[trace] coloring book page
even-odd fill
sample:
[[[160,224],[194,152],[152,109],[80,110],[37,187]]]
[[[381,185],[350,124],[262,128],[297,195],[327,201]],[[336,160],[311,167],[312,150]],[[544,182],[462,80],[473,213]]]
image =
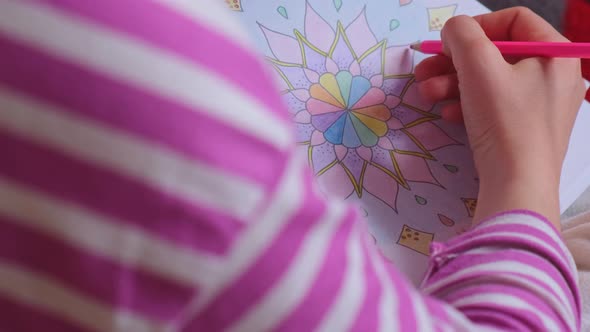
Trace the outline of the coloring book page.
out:
[[[322,189],[326,194],[359,204],[363,216],[367,219],[370,232],[383,255],[391,261],[415,283],[419,282],[426,270],[430,244],[434,241],[444,241],[469,229],[477,201],[478,182],[464,127],[440,120],[440,107],[420,98],[412,69],[426,56],[410,50],[409,45],[420,40],[440,39],[440,31],[447,20],[457,14],[476,15],[489,11],[475,1],[437,0],[280,0],[226,0],[253,39],[275,77],[294,122],[298,146],[306,155]]]

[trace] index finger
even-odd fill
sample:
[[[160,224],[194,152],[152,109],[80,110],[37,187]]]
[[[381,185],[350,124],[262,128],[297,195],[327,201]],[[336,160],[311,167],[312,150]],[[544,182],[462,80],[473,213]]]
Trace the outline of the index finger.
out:
[[[525,7],[514,7],[487,14],[479,15],[474,18],[482,27],[488,37],[494,41],[535,41],[558,42],[567,42],[569,41],[556,30],[549,23],[529,9]]]

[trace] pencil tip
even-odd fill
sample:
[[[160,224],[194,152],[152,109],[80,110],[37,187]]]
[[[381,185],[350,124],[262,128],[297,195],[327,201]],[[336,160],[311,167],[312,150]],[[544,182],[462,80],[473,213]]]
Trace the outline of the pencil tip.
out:
[[[416,42],[418,43],[414,43],[410,45],[410,48],[417,51],[420,51],[420,42]]]

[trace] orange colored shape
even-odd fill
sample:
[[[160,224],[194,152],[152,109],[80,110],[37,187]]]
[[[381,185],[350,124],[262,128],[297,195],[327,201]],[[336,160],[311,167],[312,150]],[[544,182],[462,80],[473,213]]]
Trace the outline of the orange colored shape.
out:
[[[388,128],[386,123],[377,119],[355,112],[352,113],[366,126],[376,135],[380,137],[385,135],[388,131]]]
[[[310,93],[311,97],[338,107],[342,109],[345,106],[337,100],[325,89],[319,84],[313,84],[310,89]]]
[[[358,109],[354,109],[354,111],[352,112],[358,113],[377,119],[381,121],[387,121],[390,119],[391,115],[391,111],[385,105],[381,104],[380,105],[376,105]]]
[[[407,225],[404,225],[402,231],[398,240],[397,244],[408,248],[420,253],[428,256],[430,252],[430,245],[434,239],[434,234],[425,232],[412,228]]]

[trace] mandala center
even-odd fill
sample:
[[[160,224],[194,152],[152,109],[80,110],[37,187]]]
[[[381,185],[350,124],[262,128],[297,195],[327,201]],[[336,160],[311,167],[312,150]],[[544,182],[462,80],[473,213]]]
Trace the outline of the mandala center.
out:
[[[370,81],[362,76],[354,76],[348,71],[340,71],[335,75],[331,73],[326,73],[321,76],[318,83],[311,86],[310,91],[311,98],[307,106],[312,118],[312,123],[314,127],[323,133],[326,140],[335,145],[342,145],[349,148],[354,148],[362,146],[371,147],[376,145],[380,137],[384,136],[389,130],[387,122],[391,117],[391,112],[385,104],[385,95],[381,89],[372,86]]]

